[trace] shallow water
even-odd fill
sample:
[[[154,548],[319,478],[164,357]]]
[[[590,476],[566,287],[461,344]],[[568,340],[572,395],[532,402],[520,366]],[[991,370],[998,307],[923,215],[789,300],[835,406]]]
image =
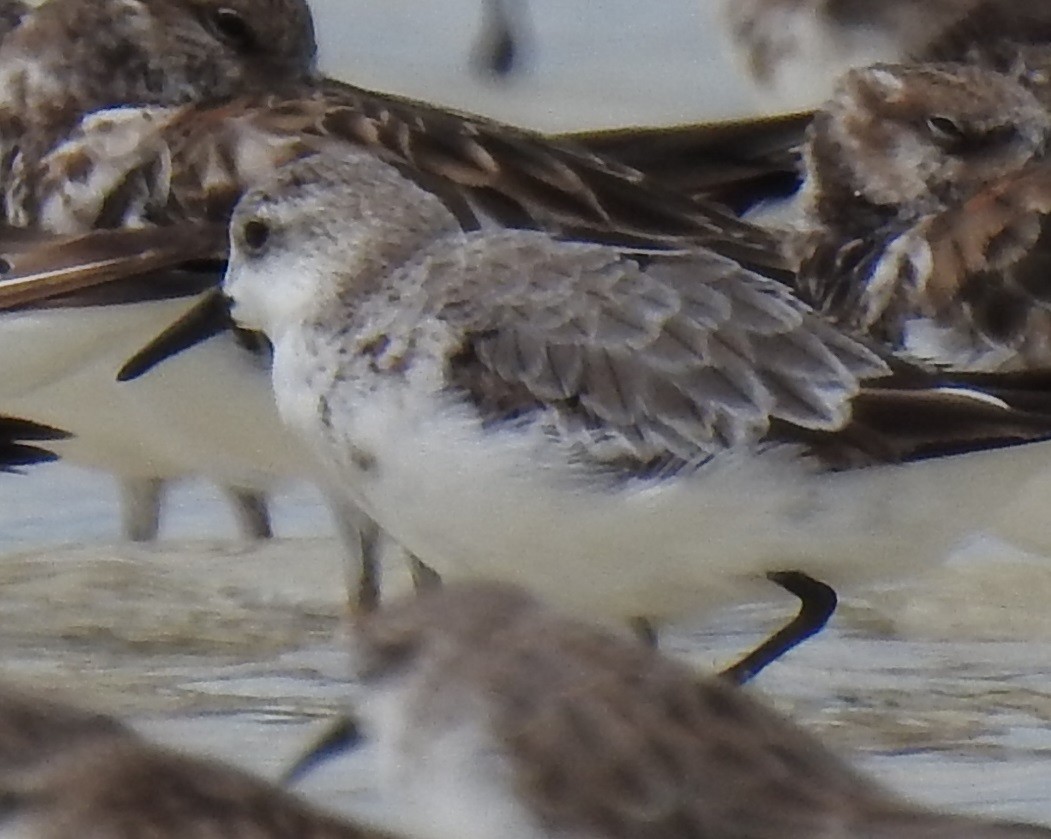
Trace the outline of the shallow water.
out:
[[[147,548],[117,544],[116,491],[107,480],[59,464],[0,479],[0,636],[5,676],[40,690],[56,690],[127,718],[165,742],[236,761],[274,777],[347,694],[340,641],[342,578],[330,521],[311,490],[298,489],[280,497],[275,522],[282,539],[251,547],[225,541],[233,530],[223,500],[203,486],[178,487],[168,506],[164,542]],[[933,804],[1051,822],[1051,725],[1051,563],[981,541],[937,576],[846,603],[827,632],[764,673],[753,688],[891,784]],[[711,30],[710,15],[693,0],[664,0],[660,13],[640,18],[640,5],[624,0],[581,3],[533,0],[540,45],[530,75],[508,87],[487,86],[465,74],[476,1],[314,0],[321,15],[325,65],[364,84],[461,105],[541,127],[656,122],[735,112],[748,108],[748,93],[731,72]],[[735,610],[705,628],[669,636],[666,647],[707,667],[727,662],[785,616],[765,607]],[[331,806],[361,813],[377,806],[364,772],[350,777],[320,773],[306,788],[312,798]],[[1029,506],[1016,511],[1012,534],[1044,538],[1043,493],[1032,493]]]

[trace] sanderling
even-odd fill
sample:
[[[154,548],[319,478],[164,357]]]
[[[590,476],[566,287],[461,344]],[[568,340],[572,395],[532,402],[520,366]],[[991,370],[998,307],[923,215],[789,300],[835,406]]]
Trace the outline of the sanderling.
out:
[[[791,572],[838,586],[928,566],[974,529],[1040,465],[1047,447],[1013,445],[1049,435],[1047,412],[1030,413],[1047,395],[1029,392],[1027,410],[1014,408],[992,380],[974,388],[880,356],[811,311],[783,286],[710,251],[646,256],[533,231],[467,229],[443,201],[373,154],[360,152],[298,160],[240,202],[231,221],[231,259],[223,285],[239,325],[264,332],[274,346],[273,385],[281,417],[311,445],[347,496],[399,542],[440,573],[506,577],[581,613],[664,619],[755,596],[763,575]]]
[[[645,646],[557,614],[518,589],[487,583],[452,586],[385,608],[359,623],[352,645],[356,674],[353,714],[359,744],[371,751],[398,829],[420,839],[489,839],[493,836],[542,837],[815,837],[1048,837],[1049,828],[937,813],[899,797],[860,773],[810,735],[741,690],[697,673]],[[298,767],[304,771],[319,762],[309,754]]]
[[[73,242],[41,243],[8,262],[18,265],[29,259],[35,279],[29,294],[15,271],[7,271],[0,297],[23,308],[45,296],[68,293],[124,271],[138,278],[143,274],[142,249],[129,241],[140,236],[151,253],[166,230],[175,236],[188,227],[197,238],[169,256],[173,264],[222,258],[226,247],[225,228],[211,228],[208,221],[225,220],[236,198],[287,160],[330,147],[365,147],[402,165],[447,202],[468,226],[535,228],[649,251],[705,245],[776,273],[784,270],[776,239],[714,204],[686,198],[656,185],[639,172],[569,143],[476,117],[327,81],[292,94],[259,94],[217,105],[174,108],[118,108],[92,114],[22,175],[19,206],[13,209],[22,223],[62,230],[97,231]],[[176,403],[172,413],[194,404],[177,389],[160,386]],[[73,261],[74,283],[62,265],[71,251],[84,257],[89,270]],[[361,536],[362,551],[373,552],[376,534]],[[116,225],[126,228],[120,236],[97,227]],[[75,298],[80,307],[94,298],[86,294]],[[235,410],[238,401],[231,397],[224,404]],[[163,261],[152,261],[154,273],[163,267]]]

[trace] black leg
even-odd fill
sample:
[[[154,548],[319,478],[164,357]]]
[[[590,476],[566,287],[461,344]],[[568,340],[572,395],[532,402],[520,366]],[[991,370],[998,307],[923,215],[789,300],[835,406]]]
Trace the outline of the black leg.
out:
[[[343,501],[334,501],[331,507],[344,550],[344,568],[346,576],[348,602],[351,614],[369,614],[378,607],[380,599],[380,556],[383,546],[383,535],[376,524],[354,506]]]
[[[769,572],[766,577],[798,597],[801,602],[798,614],[786,625],[733,665],[723,671],[720,675],[736,684],[748,682],[769,664],[823,628],[835,610],[837,603],[837,595],[831,587],[801,572],[795,571]]]
[[[378,608],[380,601],[380,556],[382,535],[377,525],[370,529],[364,529],[361,535],[361,567],[356,581],[350,579],[349,586],[357,590],[357,601],[355,611],[359,614],[369,614]]]
[[[273,538],[273,533],[269,513],[267,496],[263,493],[241,488],[231,487],[225,487],[224,491],[230,500],[237,523],[239,535],[244,539],[250,541],[269,539]]]
[[[138,478],[126,477],[120,479],[122,536],[127,540],[134,542],[147,542],[154,541],[158,535],[165,482],[158,478]]]

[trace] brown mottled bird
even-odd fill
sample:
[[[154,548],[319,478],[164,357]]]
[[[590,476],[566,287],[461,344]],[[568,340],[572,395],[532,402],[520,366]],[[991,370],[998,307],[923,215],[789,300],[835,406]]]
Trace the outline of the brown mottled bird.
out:
[[[375,748],[380,777],[409,832],[419,839],[580,836],[592,839],[686,839],[693,836],[726,839],[1019,839],[1051,836],[1049,828],[940,813],[900,798],[859,772],[810,735],[743,691],[698,674],[653,650],[556,613],[521,590],[489,583],[453,586],[389,606],[360,623],[352,645],[358,679],[353,710],[359,742]]]
[[[27,131],[66,130],[83,115],[99,108],[127,105],[171,105],[211,100],[300,81],[313,73],[316,55],[312,18],[305,0],[91,0],[50,0],[26,16],[0,47],[0,111],[5,119],[20,120]]]
[[[770,105],[778,114],[732,121],[578,133],[569,135],[573,140],[653,176],[679,190],[714,198],[748,214],[749,219],[768,223],[768,210],[793,194],[802,177],[801,159],[805,129],[818,104],[830,95],[842,71],[879,62],[959,63],[980,66],[1010,75],[1047,104],[1051,104],[1051,4],[1026,0],[748,0],[727,4],[726,13],[756,75],[775,92]]]
[[[141,0],[128,3],[117,0],[50,0],[25,17],[0,43],[0,164],[0,182],[4,187],[7,224],[41,226],[41,219],[27,219],[17,211],[20,176],[87,115],[99,109],[123,106],[167,106],[220,100],[230,96],[303,82],[314,73],[316,54],[312,19],[305,0]]]
[[[112,717],[79,709],[64,703],[3,688],[0,692],[0,796],[4,805],[0,814],[0,835],[52,839],[166,839],[214,839],[390,839],[390,835],[348,822],[314,808],[298,798],[237,768],[158,747],[143,739]]]
[[[806,154],[806,182],[802,193],[803,228],[796,245],[800,263],[800,287],[812,302],[844,324],[867,333],[900,352],[961,370],[1030,370],[1051,366],[1051,252],[1045,231],[1051,219],[1051,169],[1045,159],[1051,132],[1051,115],[1027,87],[1014,78],[974,65],[931,65],[877,66],[848,73],[810,128]]]

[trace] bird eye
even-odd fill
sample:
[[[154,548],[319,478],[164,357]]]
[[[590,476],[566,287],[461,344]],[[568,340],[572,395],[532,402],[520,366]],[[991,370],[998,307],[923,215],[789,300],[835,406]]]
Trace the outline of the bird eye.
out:
[[[949,149],[958,148],[967,142],[967,134],[956,121],[948,117],[938,115],[929,117],[926,121],[926,127],[932,139],[941,146]]]
[[[243,16],[237,11],[228,7],[221,7],[213,13],[211,20],[214,29],[217,35],[236,49],[244,52],[253,51],[257,46],[255,34]]]
[[[241,239],[246,250],[256,255],[260,254],[269,241],[271,230],[268,224],[258,219],[249,219],[241,228]]]

